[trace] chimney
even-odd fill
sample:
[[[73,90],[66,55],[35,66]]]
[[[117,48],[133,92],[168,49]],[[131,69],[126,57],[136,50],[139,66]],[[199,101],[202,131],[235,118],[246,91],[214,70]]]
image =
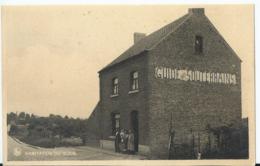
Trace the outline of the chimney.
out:
[[[146,37],[146,34],[144,33],[135,32],[134,35],[134,44],[135,44],[139,41],[145,37]]]
[[[202,15],[204,15],[204,8],[189,8],[188,12],[190,13],[188,14]]]

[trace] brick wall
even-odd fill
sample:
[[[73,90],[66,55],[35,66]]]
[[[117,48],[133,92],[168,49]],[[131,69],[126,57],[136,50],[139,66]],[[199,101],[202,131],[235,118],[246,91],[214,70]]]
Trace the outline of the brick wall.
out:
[[[126,129],[131,129],[131,125],[130,118],[131,111],[138,111],[139,121],[139,144],[147,145],[147,134],[148,123],[147,114],[148,114],[146,102],[147,100],[147,67],[147,57],[142,55],[141,55],[115,66],[114,67],[100,73],[100,100],[102,115],[102,138],[105,139],[112,135],[112,128],[111,113],[120,113],[120,127]],[[134,71],[139,71],[139,92],[135,93],[129,94],[130,86],[130,73]],[[112,79],[117,76],[119,80],[119,95],[115,97],[111,97]]]
[[[240,68],[240,61],[234,54],[215,30],[210,24],[205,16],[200,15],[193,15],[184,23],[178,28],[176,32],[170,35],[157,45],[154,49],[149,52],[149,58],[148,63],[149,67],[148,76],[148,81],[151,91],[149,91],[148,104],[149,113],[148,117],[149,121],[149,130],[150,138],[149,142],[152,156],[160,158],[167,158],[168,154],[168,145],[170,118],[173,115],[172,121],[175,132],[175,143],[181,143],[189,141],[187,135],[192,130],[197,131],[204,130],[207,125],[215,126],[235,123],[241,119],[241,101]],[[236,74],[238,85],[227,85],[212,83],[185,81],[178,80],[156,79],[154,76],[154,68],[157,66],[162,66],[174,68],[204,71],[231,73]],[[194,41],[195,35],[199,35],[203,37],[203,55],[194,55]]]

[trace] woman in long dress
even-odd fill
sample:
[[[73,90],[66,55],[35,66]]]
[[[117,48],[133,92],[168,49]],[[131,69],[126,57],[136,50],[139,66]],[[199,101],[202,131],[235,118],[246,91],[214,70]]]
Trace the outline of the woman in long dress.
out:
[[[125,147],[124,144],[125,146],[124,139],[125,141],[124,137],[125,139],[125,134],[124,129],[121,129],[120,136],[119,148],[120,152],[124,152]]]
[[[130,154],[134,154],[135,153],[134,144],[134,135],[132,131],[130,130],[129,129],[128,140],[127,145],[127,149]]]
[[[125,132],[124,139],[124,152],[126,152],[127,154],[128,148],[127,149],[128,142],[128,131],[127,130],[123,131]]]
[[[120,152],[119,144],[121,140],[119,131],[117,128],[115,136],[115,152]]]

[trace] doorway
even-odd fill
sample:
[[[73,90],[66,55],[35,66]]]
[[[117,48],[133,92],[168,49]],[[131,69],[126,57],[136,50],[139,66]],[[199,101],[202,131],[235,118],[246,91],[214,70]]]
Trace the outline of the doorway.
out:
[[[138,111],[132,111],[131,114],[131,124],[134,135],[134,146],[135,152],[138,152],[139,136],[139,126],[138,121],[139,123],[138,118]]]

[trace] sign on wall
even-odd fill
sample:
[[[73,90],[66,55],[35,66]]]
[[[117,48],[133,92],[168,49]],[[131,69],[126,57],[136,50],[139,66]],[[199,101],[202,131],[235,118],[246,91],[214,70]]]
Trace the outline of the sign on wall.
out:
[[[156,78],[165,79],[171,79],[187,81],[195,81],[211,83],[228,84],[237,84],[236,77],[236,75],[234,74],[227,73],[209,72],[193,70],[181,69],[172,68],[162,67],[155,67],[155,76]]]

